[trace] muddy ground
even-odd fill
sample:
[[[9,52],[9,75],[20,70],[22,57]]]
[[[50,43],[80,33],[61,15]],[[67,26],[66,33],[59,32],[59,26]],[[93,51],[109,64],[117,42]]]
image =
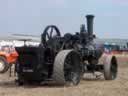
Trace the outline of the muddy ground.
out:
[[[14,81],[15,77],[9,77],[9,74],[7,73],[3,75],[0,75],[0,96],[128,96],[128,56],[119,56],[119,69],[118,78],[116,80],[112,81],[105,81],[102,77],[97,79],[91,78],[90,77],[85,80],[82,80],[80,84],[79,85],[74,87],[70,87],[58,86],[54,84],[42,85],[28,85],[22,86],[20,87],[16,85]],[[90,76],[92,77],[91,74]]]

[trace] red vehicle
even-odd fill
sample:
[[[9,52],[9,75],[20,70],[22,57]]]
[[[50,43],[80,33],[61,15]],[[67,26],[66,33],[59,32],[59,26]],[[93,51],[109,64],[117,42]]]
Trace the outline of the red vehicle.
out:
[[[16,63],[17,57],[18,57],[18,53],[16,52],[14,47],[12,46],[2,46],[0,49],[0,73],[4,73],[10,68],[12,64]]]

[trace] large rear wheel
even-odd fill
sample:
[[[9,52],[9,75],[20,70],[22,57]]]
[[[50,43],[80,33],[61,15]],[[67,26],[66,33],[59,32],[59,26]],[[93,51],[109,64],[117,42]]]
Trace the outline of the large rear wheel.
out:
[[[62,50],[64,51],[60,51],[57,55],[55,59],[54,66],[53,74],[53,78],[58,84],[65,85],[70,85],[68,86],[73,85],[78,85],[81,79],[82,73],[83,72],[82,67],[81,61],[80,57],[78,53],[72,50]]]

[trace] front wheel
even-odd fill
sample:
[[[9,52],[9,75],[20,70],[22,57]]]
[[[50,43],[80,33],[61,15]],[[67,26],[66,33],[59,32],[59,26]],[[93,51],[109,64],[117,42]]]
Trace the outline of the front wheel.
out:
[[[118,68],[117,60],[115,56],[107,56],[105,60],[104,67],[104,76],[106,80],[115,80],[117,78]]]

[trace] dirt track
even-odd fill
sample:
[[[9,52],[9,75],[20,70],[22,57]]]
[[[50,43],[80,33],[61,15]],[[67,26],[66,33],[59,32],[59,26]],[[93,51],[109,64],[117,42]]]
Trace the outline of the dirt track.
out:
[[[128,96],[128,57],[124,56],[123,57],[119,57],[119,69],[118,78],[116,80],[112,81],[105,81],[105,80],[101,78],[99,79],[95,79],[85,80],[81,81],[80,85],[79,85],[75,87],[69,87],[57,86],[53,84],[45,85],[39,85],[27,86],[27,85],[20,87],[15,85],[14,81],[14,77],[9,78],[8,74],[0,75],[0,96]]]

